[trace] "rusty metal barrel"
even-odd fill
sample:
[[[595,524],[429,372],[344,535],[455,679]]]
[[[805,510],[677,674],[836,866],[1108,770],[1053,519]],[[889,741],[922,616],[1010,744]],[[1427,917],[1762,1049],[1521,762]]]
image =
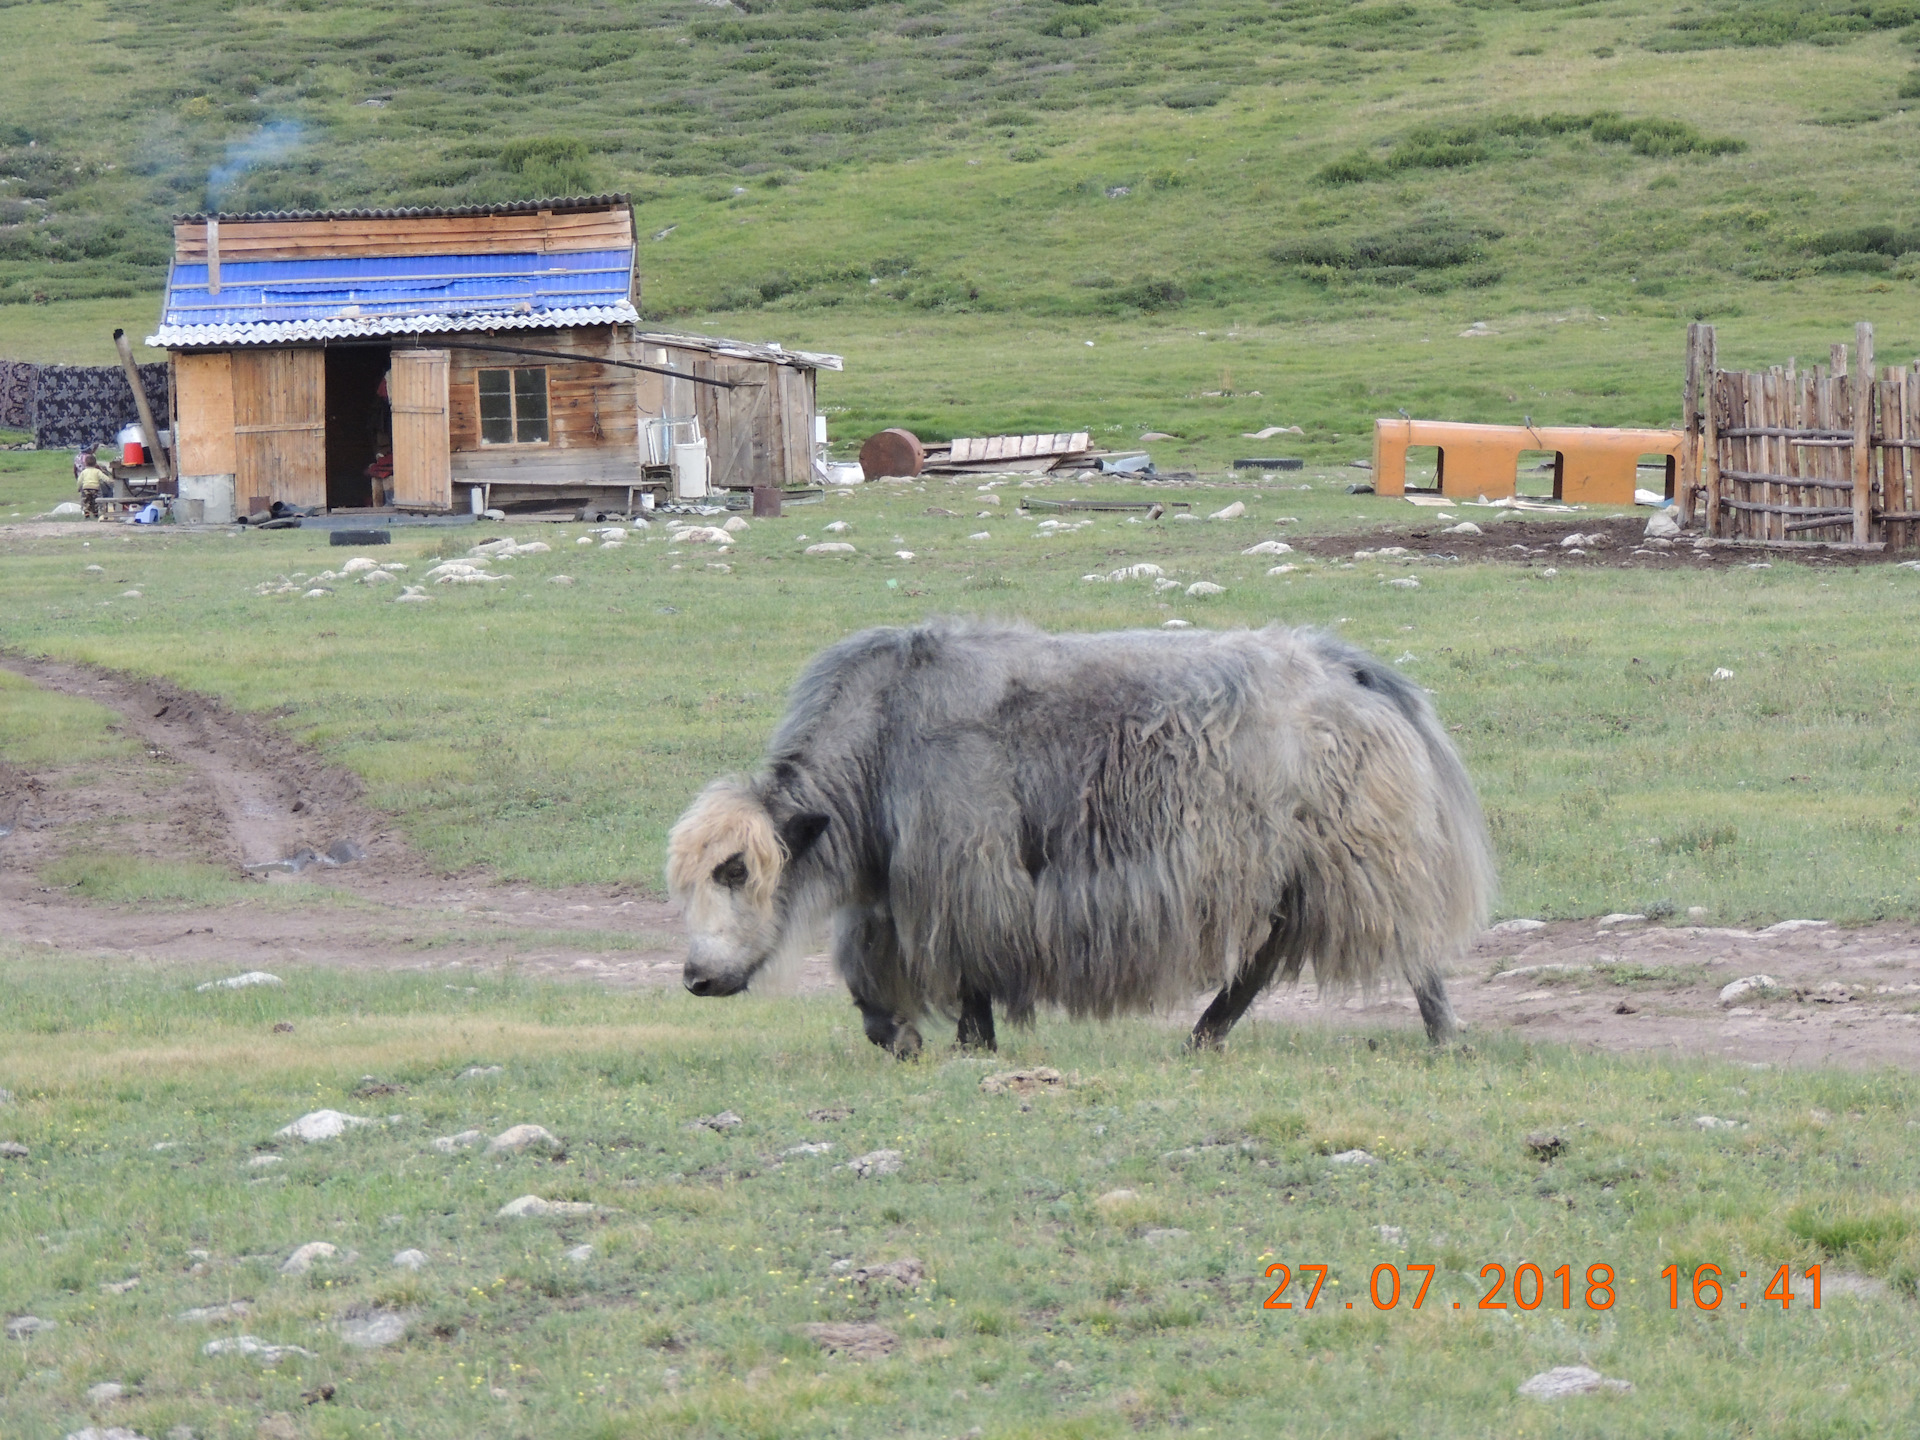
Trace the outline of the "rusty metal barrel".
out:
[[[859,462],[866,478],[870,480],[883,477],[918,477],[922,472],[926,453],[924,445],[912,432],[898,428],[890,428],[874,434],[864,444],[859,455]]]

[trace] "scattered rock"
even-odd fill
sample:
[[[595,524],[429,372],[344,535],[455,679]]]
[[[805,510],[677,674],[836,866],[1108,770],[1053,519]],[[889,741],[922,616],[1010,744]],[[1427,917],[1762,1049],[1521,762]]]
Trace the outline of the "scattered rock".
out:
[[[1623,1393],[1632,1391],[1633,1387],[1629,1381],[1608,1378],[1586,1366],[1562,1366],[1537,1374],[1518,1386],[1517,1393],[1522,1397],[1545,1401],[1606,1390]]]
[[[1225,587],[1212,582],[1200,581],[1187,586],[1185,593],[1188,597],[1193,598],[1211,597],[1225,593]]]
[[[99,1428],[89,1426],[81,1430],[69,1433],[64,1440],[147,1440],[144,1436],[129,1428],[118,1426]]]
[[[1514,918],[1494,924],[1487,933],[1494,934],[1517,934],[1531,932],[1545,927],[1547,922],[1530,918]]]
[[[1377,1233],[1382,1241],[1389,1244],[1401,1244],[1405,1238],[1403,1228],[1395,1226],[1382,1224],[1375,1227]]]
[[[821,1155],[831,1152],[835,1146],[830,1142],[803,1142],[781,1151],[782,1156],[808,1156]]]
[[[850,1118],[853,1112],[848,1107],[827,1107],[807,1112],[806,1119],[818,1123],[835,1123]]]
[[[887,1289],[914,1289],[926,1279],[925,1265],[918,1259],[909,1257],[896,1261],[862,1267],[853,1271],[851,1280],[864,1289],[871,1286]]]
[[[1671,539],[1679,535],[1682,530],[1676,511],[1670,507],[1664,507],[1655,511],[1648,521],[1643,534],[1648,537]]]
[[[543,1127],[535,1124],[521,1124],[510,1128],[492,1139],[487,1148],[487,1153],[492,1154],[503,1152],[517,1154],[531,1148],[538,1148],[556,1154],[562,1152],[564,1148],[561,1142]]]
[[[1536,1131],[1527,1135],[1524,1142],[1529,1153],[1537,1159],[1550,1160],[1563,1153],[1567,1148],[1567,1142],[1563,1136],[1550,1131]]]
[[[992,538],[990,532],[984,531],[971,533],[967,538],[971,540],[988,540]]]
[[[58,517],[84,515],[84,508],[78,502],[66,501],[56,505],[46,514]]]
[[[1356,1165],[1369,1166],[1381,1163],[1364,1149],[1354,1149],[1330,1155],[1329,1163],[1343,1165]]]
[[[550,1201],[534,1195],[523,1195],[501,1207],[497,1213],[499,1218],[515,1218],[588,1215],[612,1212],[606,1208],[588,1202],[566,1201]]]
[[[366,1349],[379,1348],[393,1344],[403,1339],[414,1316],[410,1312],[377,1311],[368,1315],[344,1318],[336,1322],[335,1329],[343,1342],[354,1347]]]
[[[26,1159],[30,1157],[29,1147],[16,1141],[0,1142],[0,1159]]]
[[[103,1282],[98,1287],[101,1293],[113,1295],[122,1295],[130,1292],[139,1286],[140,1280],[137,1275],[118,1282]]]
[[[1735,677],[1735,672],[1723,667],[1719,667],[1712,672],[1711,679],[1715,681],[1729,680]]]
[[[202,1347],[202,1354],[208,1356],[234,1354],[258,1358],[265,1364],[272,1365],[289,1354],[317,1360],[316,1353],[296,1345],[272,1345],[250,1334],[212,1340]]]
[[[277,1136],[297,1139],[311,1143],[339,1137],[350,1128],[357,1128],[375,1123],[371,1119],[349,1115],[329,1108],[307,1114],[276,1132]]]
[[[883,1148],[855,1158],[846,1165],[834,1168],[850,1170],[860,1178],[871,1178],[898,1173],[903,1168],[904,1158],[902,1152]]]
[[[284,983],[279,977],[265,971],[251,971],[225,979],[206,982],[195,987],[197,992],[205,992],[217,989],[238,989],[264,985],[280,985]]]
[[[1462,521],[1442,532],[1447,534],[1468,535],[1479,535],[1484,533],[1481,527],[1471,521]]]
[[[1707,1115],[1697,1116],[1695,1122],[1696,1127],[1705,1130],[1730,1130],[1747,1128],[1743,1122]]]
[[[1260,542],[1240,552],[1245,555],[1279,555],[1293,553],[1293,547],[1286,543],[1274,540]]]
[[[279,1273],[283,1275],[294,1275],[307,1273],[316,1261],[342,1258],[342,1253],[330,1242],[315,1241],[304,1244],[297,1248],[280,1267]],[[347,1251],[343,1258],[350,1263],[356,1256]]]
[[[57,1328],[57,1322],[30,1315],[26,1315],[9,1320],[5,1327],[5,1335],[11,1339],[22,1339]]]
[[[725,1110],[715,1115],[694,1120],[682,1127],[690,1131],[705,1129],[720,1133],[743,1124],[742,1118],[730,1110]]]
[[[822,527],[826,532],[836,534],[844,533],[852,528],[849,522],[842,520],[835,520]]]
[[[1222,509],[1209,515],[1208,519],[1219,520],[1229,520],[1243,517],[1247,514],[1247,509],[1243,502],[1236,501]]]
[[[196,1323],[209,1323],[241,1318],[249,1313],[251,1306],[248,1300],[240,1299],[213,1306],[190,1309],[179,1313],[176,1318],[182,1321]]]
[[[1386,586],[1394,588],[1409,589],[1421,588],[1421,583],[1417,578],[1409,576],[1391,579],[1385,582]]]
[[[1621,925],[1645,923],[1648,918],[1645,914],[1620,912],[1608,914],[1599,918],[1596,923],[1599,928],[1609,928]]]
[[[464,1131],[454,1135],[435,1138],[432,1142],[433,1148],[443,1154],[453,1154],[477,1144],[485,1138],[484,1133],[476,1129]]]
[[[1171,629],[1179,629],[1192,628],[1192,622],[1178,618],[1171,618],[1162,622],[1160,628]]]
[[[1757,974],[1734,980],[1722,988],[1719,994],[1719,1003],[1724,1006],[1736,1004],[1743,999],[1782,988],[1779,981],[1765,974]]]
[[[1812,919],[1795,919],[1780,922],[1762,929],[1759,934],[1765,936],[1776,936],[1814,928],[1829,928],[1832,922]]]
[[[1164,577],[1165,572],[1159,565],[1148,562],[1142,562],[1115,570],[1107,576],[1108,580],[1115,582],[1138,579],[1158,579]]]
[[[881,1358],[894,1352],[900,1346],[899,1338],[892,1332],[878,1325],[845,1323],[815,1323],[803,1326],[801,1330],[823,1350],[858,1360]]]
[[[557,574],[548,578],[548,584],[571,586],[576,583],[574,577],[563,574]]]
[[[806,547],[803,553],[807,555],[828,555],[853,554],[857,551],[852,544],[841,542],[815,543]],[[986,538],[984,535],[971,538]]]
[[[466,1079],[481,1078],[503,1073],[503,1066],[497,1064],[488,1066],[473,1066],[462,1072],[459,1078]]]
[[[393,1268],[403,1268],[416,1273],[430,1264],[430,1257],[424,1252],[418,1249],[408,1248],[395,1253],[391,1262]]]
[[[1036,1068],[997,1072],[984,1077],[980,1083],[980,1089],[987,1094],[1013,1093],[1027,1095],[1043,1091],[1058,1091],[1064,1088],[1064,1079],[1059,1071],[1051,1067]]]
[[[590,1244],[580,1244],[563,1252],[563,1258],[575,1264],[584,1264],[592,1258],[595,1248]]]
[[[281,1021],[275,1023],[271,1028],[271,1033],[278,1034],[290,1034],[295,1032],[295,1027],[291,1022]]]
[[[1139,1199],[1138,1192],[1125,1188],[1119,1188],[1102,1194],[1096,1201],[1096,1205],[1103,1207],[1112,1207],[1119,1206]]]

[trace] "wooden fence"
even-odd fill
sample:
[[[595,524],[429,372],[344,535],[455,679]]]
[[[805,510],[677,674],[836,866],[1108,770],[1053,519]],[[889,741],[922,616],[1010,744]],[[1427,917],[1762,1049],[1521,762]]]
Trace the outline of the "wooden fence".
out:
[[[1798,544],[1867,549],[1910,548],[1920,539],[1920,365],[1875,368],[1872,325],[1860,323],[1853,348],[1834,344],[1827,363],[1803,371],[1792,361],[1765,371],[1728,371],[1717,368],[1714,327],[1697,323],[1689,328],[1683,432],[1686,439],[1675,496],[1688,523],[1700,518],[1708,534],[1718,539],[1784,547]]]

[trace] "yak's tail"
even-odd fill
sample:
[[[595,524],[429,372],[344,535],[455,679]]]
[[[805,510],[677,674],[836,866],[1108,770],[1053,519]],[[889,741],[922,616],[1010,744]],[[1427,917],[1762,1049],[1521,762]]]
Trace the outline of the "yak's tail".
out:
[[[1322,988],[1371,990],[1381,979],[1397,976],[1410,983],[1423,1008],[1445,1010],[1444,973],[1485,924],[1495,889],[1495,871],[1481,808],[1464,765],[1423,691],[1387,664],[1324,634],[1313,639],[1323,666],[1322,690],[1310,702],[1321,732],[1337,738],[1313,763],[1299,817],[1310,833],[1276,940],[1282,947],[1283,974],[1295,977],[1309,960]],[[1429,1029],[1451,1030],[1451,1014],[1428,1015]]]

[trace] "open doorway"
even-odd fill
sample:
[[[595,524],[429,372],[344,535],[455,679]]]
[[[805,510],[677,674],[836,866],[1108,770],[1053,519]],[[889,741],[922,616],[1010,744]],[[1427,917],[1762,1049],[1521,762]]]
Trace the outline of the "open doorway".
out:
[[[1515,496],[1540,500],[1557,500],[1561,499],[1564,480],[1564,455],[1558,451],[1526,450],[1520,452],[1516,462]]]
[[[329,508],[358,508],[383,504],[390,481],[369,477],[369,470],[391,477],[392,431],[391,407],[385,391],[391,353],[386,347],[329,347],[325,353],[327,503]]]
[[[1408,493],[1419,492],[1439,493],[1444,473],[1444,455],[1442,450],[1435,446],[1409,445],[1406,452],[1404,488]]]

